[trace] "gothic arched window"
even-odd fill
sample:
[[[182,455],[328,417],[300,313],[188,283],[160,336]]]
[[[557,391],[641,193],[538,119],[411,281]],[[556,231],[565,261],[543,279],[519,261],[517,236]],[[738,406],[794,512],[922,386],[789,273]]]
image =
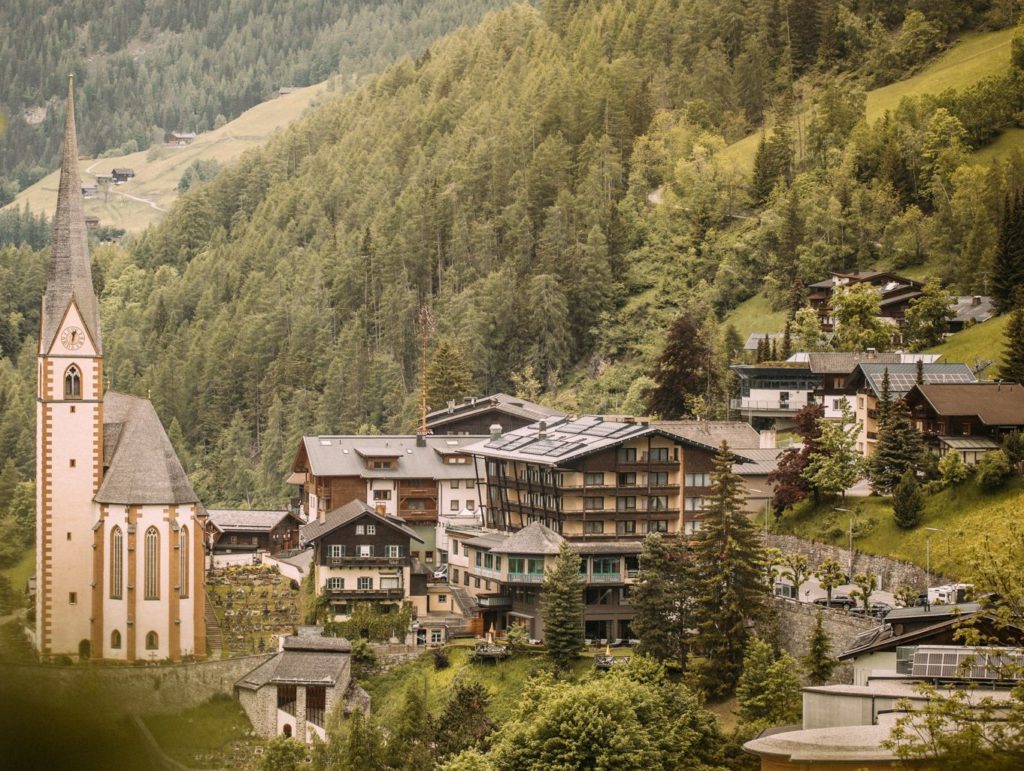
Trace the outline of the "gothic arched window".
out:
[[[187,598],[189,595],[189,545],[188,528],[183,526],[180,530],[179,537],[179,594],[181,598]]]
[[[64,399],[82,399],[81,382],[81,373],[77,365],[73,364],[67,368],[64,378]]]
[[[123,595],[123,536],[120,527],[115,526],[111,532],[110,559],[110,598],[115,599],[122,599]]]
[[[154,631],[151,631],[147,633],[145,640],[145,646],[146,650],[154,651],[159,648],[158,634]]]
[[[156,528],[151,526],[145,533],[144,600],[158,600],[160,596],[160,588],[159,584],[160,570],[159,534]]]
[[[118,650],[121,648],[122,642],[121,634],[119,630],[114,630],[111,632],[110,645],[111,649]]]

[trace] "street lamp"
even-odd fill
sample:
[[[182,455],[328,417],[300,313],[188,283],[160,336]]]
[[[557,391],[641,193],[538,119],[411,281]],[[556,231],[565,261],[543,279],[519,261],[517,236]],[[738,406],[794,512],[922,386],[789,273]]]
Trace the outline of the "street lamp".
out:
[[[926,585],[925,589],[926,595],[928,590],[930,582],[930,532],[939,532],[949,535],[948,531],[940,528],[932,527],[926,527],[925,530],[927,531],[926,538]]]
[[[833,507],[833,511],[843,512],[850,515],[849,520],[849,568],[848,577],[852,582],[853,570],[853,553],[853,522],[856,512],[840,507]]]

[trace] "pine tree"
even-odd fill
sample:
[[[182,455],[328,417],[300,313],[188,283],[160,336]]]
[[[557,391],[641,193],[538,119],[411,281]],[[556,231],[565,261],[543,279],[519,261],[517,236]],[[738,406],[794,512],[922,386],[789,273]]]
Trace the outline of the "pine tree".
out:
[[[820,432],[815,449],[809,455],[807,465],[803,473],[805,478],[815,490],[825,495],[834,495],[845,494],[846,489],[853,485],[859,477],[862,467],[862,459],[855,446],[856,442],[857,426],[848,405],[843,408],[842,418],[838,422],[821,418],[819,422]]]
[[[831,655],[831,640],[823,625],[823,614],[820,609],[816,615],[816,620],[814,628],[808,642],[808,651],[803,660],[803,666],[811,685],[822,685],[830,679],[834,670],[838,663]]]
[[[433,732],[425,698],[426,683],[412,682],[407,688],[402,706],[395,720],[391,726],[386,748],[389,768],[410,770],[431,766],[433,756],[431,739]]]
[[[427,401],[431,410],[443,409],[449,400],[459,400],[474,393],[475,387],[472,376],[472,369],[461,348],[453,341],[447,338],[442,338],[437,345],[428,363],[426,373]]]
[[[879,429],[888,422],[891,412],[892,406],[891,383],[890,373],[887,367],[883,373],[877,409],[877,425]]]
[[[467,749],[480,746],[495,728],[495,724],[487,715],[487,709],[491,700],[487,688],[480,683],[466,680],[458,675],[452,684],[450,692],[435,725],[434,746],[439,762],[452,757]]]
[[[384,771],[387,767],[385,763],[384,741],[380,729],[370,717],[363,714],[362,710],[356,708],[352,715],[344,753],[345,763],[343,767],[344,771]],[[327,771],[327,766],[322,770]]]
[[[902,529],[911,529],[919,524],[922,516],[924,505],[924,498],[917,480],[914,468],[907,468],[893,492],[893,514],[896,525]]]
[[[1012,312],[1005,333],[1006,344],[1004,350],[1004,357],[997,376],[1004,380],[1024,385],[1024,296],[1018,295],[1018,303]]]
[[[739,715],[741,722],[748,725],[769,726],[790,724],[799,720],[801,709],[801,695],[796,663],[787,652],[776,658],[770,644],[754,636],[750,641],[743,660],[742,673],[737,683],[736,694],[739,705]]]
[[[898,400],[892,403],[884,423],[880,422],[875,452],[868,461],[868,470],[873,490],[878,494],[890,494],[895,489],[901,478],[908,469],[916,469],[921,461],[924,450],[920,434],[914,426],[909,411],[904,401]]]
[[[781,355],[782,360],[788,360],[792,353],[792,318],[787,318],[783,333]]]
[[[544,633],[548,656],[558,669],[565,670],[579,655],[584,643],[584,607],[583,600],[584,582],[579,572],[580,558],[567,542],[563,542],[554,565],[546,574],[542,585],[541,606],[544,619]]]
[[[708,693],[716,696],[731,692],[741,674],[748,637],[747,621],[762,615],[767,594],[763,550],[757,529],[743,509],[743,481],[732,470],[732,455],[724,441],[713,462],[713,485],[702,525],[691,546],[691,559],[693,567],[693,621],[696,627],[694,646],[705,658],[701,681]]]
[[[639,652],[667,662],[672,662],[686,668],[689,643],[690,616],[688,603],[690,595],[687,584],[689,575],[687,545],[681,533],[665,536],[655,533],[645,538],[640,556],[640,571],[631,591],[630,602],[636,613],[631,623],[631,628],[641,641]]]
[[[1019,287],[1024,286],[1024,196],[1019,193],[1007,193],[1004,202],[1004,210],[999,226],[997,249],[992,268],[992,293],[998,310],[1005,313],[1014,306],[1015,293]]]

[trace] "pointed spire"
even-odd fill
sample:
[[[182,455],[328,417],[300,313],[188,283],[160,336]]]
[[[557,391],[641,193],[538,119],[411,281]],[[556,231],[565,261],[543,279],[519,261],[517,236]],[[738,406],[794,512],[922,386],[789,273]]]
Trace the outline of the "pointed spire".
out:
[[[47,288],[43,300],[40,353],[48,352],[72,300],[76,303],[88,332],[101,354],[102,350],[100,335],[98,304],[92,284],[91,267],[82,200],[74,110],[74,76],[69,74],[68,83],[67,114],[57,203],[53,221],[53,231]]]

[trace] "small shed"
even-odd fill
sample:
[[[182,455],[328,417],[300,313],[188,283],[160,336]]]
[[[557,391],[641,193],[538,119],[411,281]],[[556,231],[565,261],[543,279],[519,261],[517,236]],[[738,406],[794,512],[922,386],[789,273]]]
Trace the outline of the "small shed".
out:
[[[194,132],[179,132],[175,131],[170,133],[170,143],[182,146],[190,145],[197,138],[197,134]]]
[[[122,167],[112,169],[111,176],[115,184],[121,184],[134,177],[135,173],[132,168]]]

